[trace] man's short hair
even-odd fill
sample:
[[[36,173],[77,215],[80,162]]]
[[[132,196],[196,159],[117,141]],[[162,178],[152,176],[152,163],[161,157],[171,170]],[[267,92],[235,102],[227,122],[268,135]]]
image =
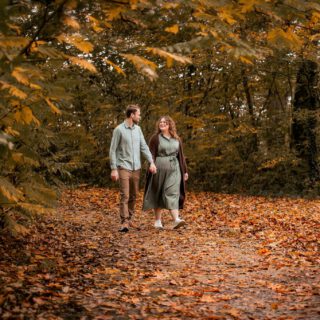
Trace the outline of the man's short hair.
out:
[[[140,110],[140,106],[139,105],[131,104],[132,105],[128,105],[126,109],[126,116],[128,119],[131,115],[133,112],[133,114],[136,113],[137,110]]]

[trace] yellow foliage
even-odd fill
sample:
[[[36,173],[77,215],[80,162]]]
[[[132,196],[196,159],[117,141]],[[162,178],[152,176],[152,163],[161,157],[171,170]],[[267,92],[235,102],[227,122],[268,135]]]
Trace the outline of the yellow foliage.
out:
[[[165,28],[165,31],[171,33],[177,34],[179,31],[179,27],[176,23],[176,25],[174,25],[170,27]]]
[[[13,127],[7,127],[4,129],[5,133],[6,133],[12,136],[16,137],[20,136],[20,133],[12,128]]]
[[[16,152],[12,153],[12,158],[16,163],[21,164],[27,164],[35,167],[39,167],[40,165],[38,161],[25,156],[21,153]]]
[[[88,61],[87,60],[76,57],[69,57],[69,60],[72,64],[77,65],[84,69],[86,69],[92,72],[96,73],[97,71],[94,65]]]
[[[64,42],[70,44],[74,46],[81,51],[85,53],[88,53],[92,51],[94,47],[89,41],[84,40],[80,34],[68,35],[64,34],[60,34],[57,38],[60,42]]]
[[[40,125],[40,121],[34,116],[32,111],[29,107],[25,106],[22,106],[21,110],[17,111],[14,115],[14,118],[17,122],[26,124],[30,125],[32,121],[33,122],[38,126]]]
[[[179,62],[183,64],[189,63],[193,63],[191,59],[187,57],[174,54],[167,52],[161,49],[155,48],[150,48],[150,47],[145,49],[149,52],[153,54],[167,59],[167,66],[170,67],[172,66],[174,60],[175,61]]]
[[[103,31],[105,30],[101,27],[100,26],[100,21],[95,18],[91,16],[88,16],[88,18],[91,24],[92,29],[96,32],[99,33]],[[107,23],[105,24],[107,27],[111,27],[111,25]]]
[[[79,30],[81,28],[79,23],[74,17],[66,16],[65,16],[63,20],[64,24],[76,30]]]
[[[48,105],[51,109],[53,113],[57,114],[61,114],[61,111],[51,102],[49,98],[45,97],[44,98],[45,100]]]
[[[23,193],[19,190],[7,180],[3,178],[0,177],[0,192],[10,201],[17,202],[24,199]]]
[[[73,9],[77,8],[78,4],[78,1],[76,0],[68,0],[65,5],[65,7],[69,9]]]
[[[320,12],[313,12],[312,14],[311,23],[314,23],[315,24],[319,22],[320,20]]]
[[[118,73],[124,75],[122,76],[126,76],[125,72],[118,66],[111,61],[107,59],[102,60],[104,61],[113,67]]]
[[[254,10],[254,6],[261,3],[261,0],[239,0],[239,4],[241,5],[241,12],[244,13],[250,12]]]
[[[164,3],[162,7],[162,8],[166,9],[170,10],[168,9],[173,9],[178,7],[179,5],[178,3],[174,3],[166,2],[168,3]]]
[[[139,0],[129,0],[130,5],[131,9],[135,10],[136,8],[137,10],[137,5]]]
[[[232,15],[232,10],[227,7],[223,7],[218,10],[218,16],[224,21],[231,25],[235,24],[237,21]]]
[[[17,205],[23,209],[27,211],[32,213],[39,214],[53,213],[54,211],[53,209],[44,207],[44,206],[36,204],[29,203],[25,203],[21,202]]]
[[[2,91],[3,90],[8,89],[9,93],[13,96],[17,97],[23,100],[26,99],[28,95],[24,92],[16,87],[3,81],[0,81]]]
[[[278,157],[278,158],[273,159],[266,162],[261,165],[258,169],[258,170],[267,169],[271,169],[277,166],[285,161],[286,160],[282,157]]]
[[[138,72],[139,72],[147,76],[151,81],[155,80],[158,76],[155,70],[157,68],[156,64],[151,61],[139,56],[130,54],[121,54],[122,56],[133,63]]]
[[[24,47],[29,44],[30,39],[29,39],[25,37],[4,37],[0,38],[0,47],[11,48],[19,48]]]
[[[310,41],[319,41],[320,39],[320,33],[317,33],[317,34],[310,36]]]
[[[10,29],[15,31],[17,34],[18,35],[22,34],[21,33],[21,28],[18,26],[13,24],[7,23],[7,25]]]
[[[36,84],[32,83],[30,83],[29,86],[30,88],[40,90],[42,89],[42,87]]]
[[[25,69],[20,67],[16,67],[12,72],[11,75],[19,82],[33,89],[42,89],[41,86],[38,85],[30,82],[29,77],[35,74],[40,77],[39,72],[33,71],[29,69]],[[27,76],[26,74],[27,72]]]
[[[276,28],[269,31],[267,38],[270,43],[275,45],[281,48],[287,48],[285,47],[295,50],[300,50],[303,44],[303,41],[294,33],[294,29],[292,28],[288,28],[287,32],[280,28]]]
[[[239,58],[239,60],[247,64],[253,64],[253,63],[248,57],[242,56],[237,57]]]
[[[31,48],[30,47],[31,52],[36,52],[40,51],[38,49],[38,47],[47,43],[48,42],[42,41],[36,41],[32,43]]]
[[[29,81],[28,77],[21,71],[25,71],[21,68],[16,68],[12,71],[11,75],[15,78],[16,78],[17,81],[27,86],[29,85]]]
[[[120,18],[121,17],[121,13],[125,11],[126,10],[122,7],[116,7],[118,8],[109,9],[111,10],[106,10],[104,11],[107,17],[106,18],[107,21],[112,21]]]

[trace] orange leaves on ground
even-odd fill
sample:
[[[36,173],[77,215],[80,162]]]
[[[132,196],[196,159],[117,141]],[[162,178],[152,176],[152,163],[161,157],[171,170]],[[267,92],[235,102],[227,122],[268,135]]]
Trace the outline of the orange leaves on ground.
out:
[[[18,243],[7,241],[0,242],[0,275],[5,280],[0,289],[0,304],[9,317],[20,318],[24,311],[24,317],[35,318],[41,312],[43,318],[49,318],[53,315],[74,318],[87,317],[95,319],[130,317],[134,319],[151,319],[160,317],[164,319],[264,319],[317,318],[319,311],[319,217],[320,202],[316,200],[254,197],[203,192],[199,193],[188,192],[185,208],[180,214],[188,223],[183,229],[172,230],[169,212],[163,211],[164,230],[159,232],[153,228],[153,212],[141,212],[142,194],[139,194],[135,219],[142,226],[140,231],[132,229],[126,234],[118,233],[119,221],[119,190],[83,187],[78,189],[65,190],[61,198],[60,207],[54,215],[47,215],[35,225],[38,231],[25,236],[24,248]],[[44,209],[39,207],[40,218]]]

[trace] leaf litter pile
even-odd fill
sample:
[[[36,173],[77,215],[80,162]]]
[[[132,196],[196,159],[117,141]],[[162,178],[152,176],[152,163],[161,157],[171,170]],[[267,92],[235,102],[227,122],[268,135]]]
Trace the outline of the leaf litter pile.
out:
[[[186,226],[178,230],[172,230],[172,222],[168,212],[164,214],[165,229],[161,231],[153,229],[153,212],[141,212],[142,195],[139,196],[136,220],[141,226],[141,231],[131,229],[128,233],[119,233],[118,202],[119,198],[118,189],[79,188],[65,191],[56,214],[39,217],[29,235],[17,241],[2,234],[0,248],[0,319],[153,319],[157,318],[184,319],[320,319],[320,256],[319,252],[320,226],[320,200],[252,197],[247,196],[206,193],[189,193],[182,215],[187,222]]]

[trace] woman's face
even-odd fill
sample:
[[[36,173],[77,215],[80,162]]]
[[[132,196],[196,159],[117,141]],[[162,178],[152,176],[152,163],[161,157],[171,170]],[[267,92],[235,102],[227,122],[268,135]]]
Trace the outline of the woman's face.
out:
[[[169,124],[165,118],[161,118],[159,124],[159,128],[161,131],[165,131],[169,130]]]

